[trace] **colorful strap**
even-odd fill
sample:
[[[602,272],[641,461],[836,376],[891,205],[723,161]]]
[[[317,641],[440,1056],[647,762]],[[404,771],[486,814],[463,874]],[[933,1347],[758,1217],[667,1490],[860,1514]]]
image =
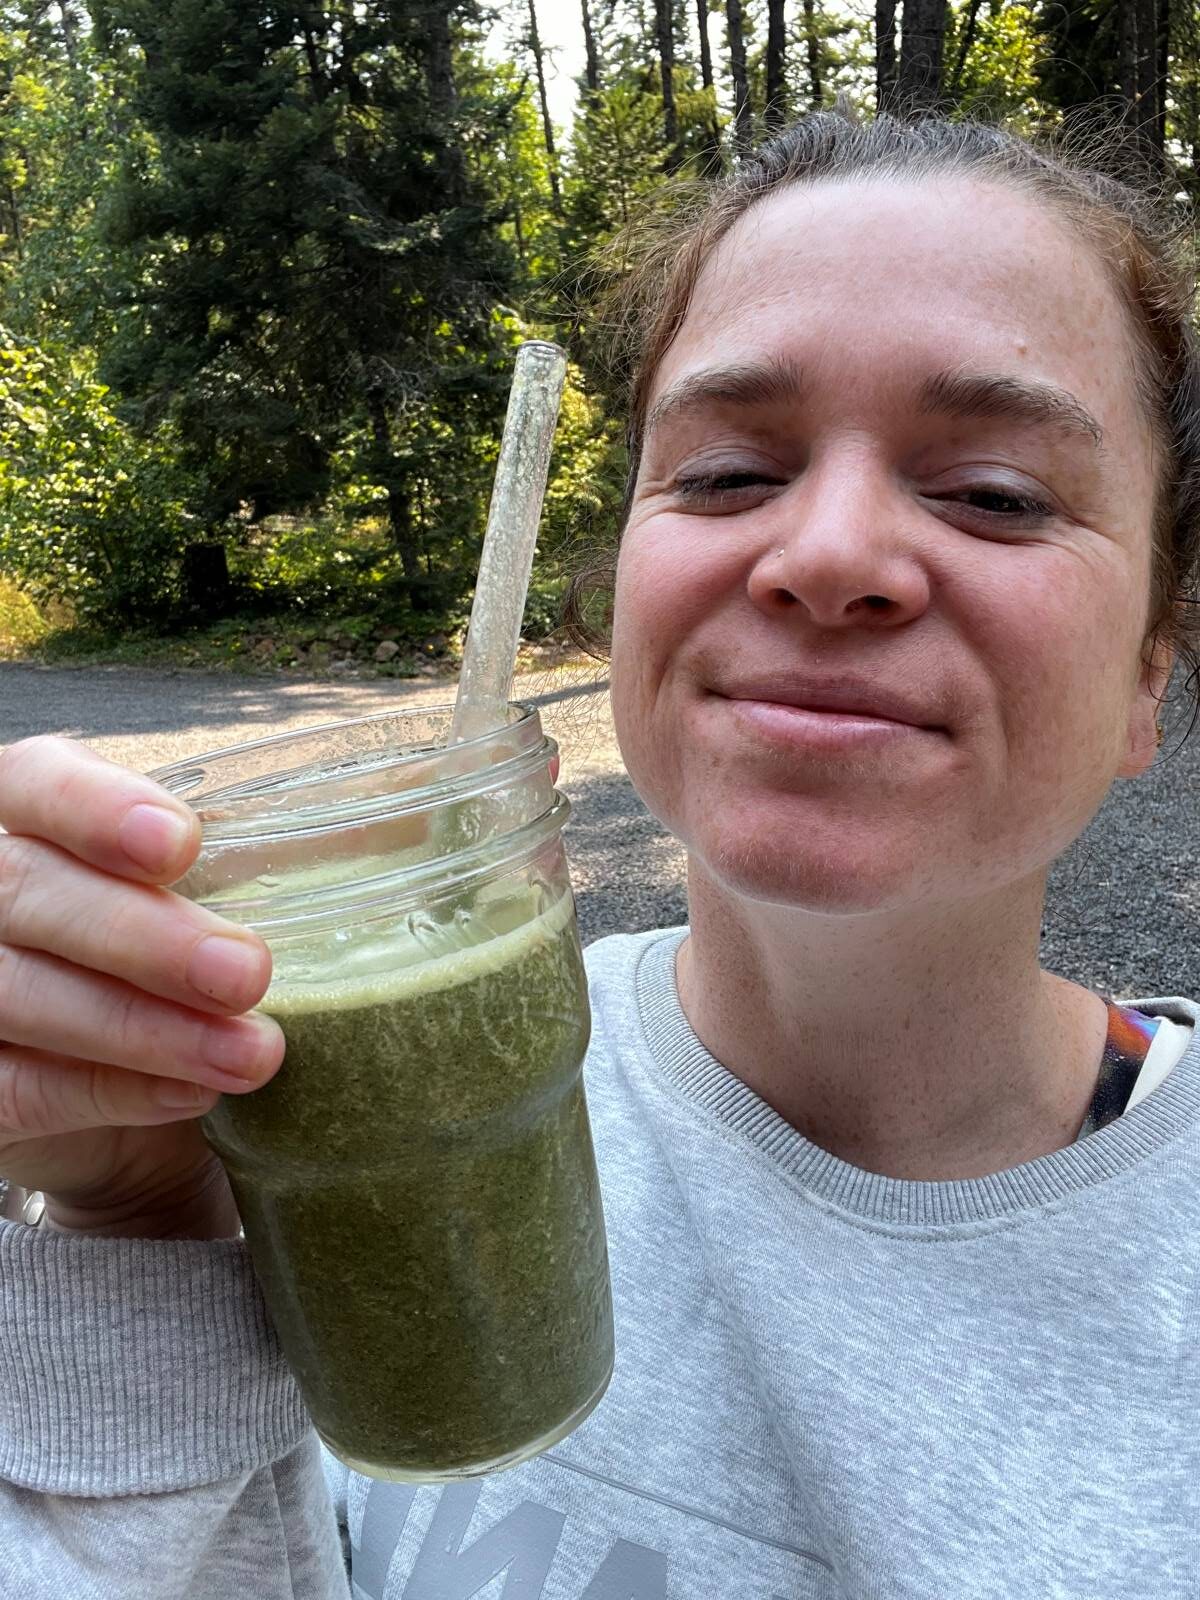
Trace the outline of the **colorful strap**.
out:
[[[1161,1019],[1150,1017],[1130,1007],[1118,1005],[1104,996],[1108,1013],[1108,1030],[1094,1093],[1087,1117],[1077,1138],[1084,1138],[1119,1118],[1126,1109],[1158,1028]]]

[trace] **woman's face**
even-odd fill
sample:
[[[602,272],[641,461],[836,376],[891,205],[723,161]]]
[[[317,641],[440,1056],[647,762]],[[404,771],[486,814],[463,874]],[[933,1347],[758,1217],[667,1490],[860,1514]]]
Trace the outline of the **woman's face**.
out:
[[[1132,336],[1098,262],[1041,207],[1005,190],[960,181],[834,184],[787,191],[755,207],[724,239],[702,272],[688,315],[653,382],[644,450],[618,565],[611,689],[619,742],[633,782],[649,807],[721,884],[748,897],[846,913],[988,892],[1046,866],[1087,826],[1116,776],[1137,776],[1155,754],[1154,695],[1163,685],[1140,665],[1149,596],[1155,452],[1134,392]],[[896,697],[916,723],[853,724],[779,705],[813,698],[812,678]]]

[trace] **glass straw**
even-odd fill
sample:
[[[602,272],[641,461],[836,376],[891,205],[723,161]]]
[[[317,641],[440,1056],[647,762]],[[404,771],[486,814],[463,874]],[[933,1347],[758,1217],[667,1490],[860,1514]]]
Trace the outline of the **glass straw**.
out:
[[[566,351],[549,341],[528,341],[519,346],[471,612],[461,674],[448,743],[453,744],[504,726],[543,501],[548,481],[550,457],[567,364]]]

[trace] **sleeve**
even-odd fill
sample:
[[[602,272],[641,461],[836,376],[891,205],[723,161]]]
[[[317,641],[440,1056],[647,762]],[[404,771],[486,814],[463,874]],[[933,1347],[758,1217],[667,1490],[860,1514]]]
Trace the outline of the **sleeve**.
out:
[[[239,1241],[89,1240],[0,1220],[0,1594],[9,1600],[222,1600],[233,1594],[253,1595],[256,1600],[346,1600],[350,1593],[339,1526],[319,1444],[273,1330],[244,1245]]]

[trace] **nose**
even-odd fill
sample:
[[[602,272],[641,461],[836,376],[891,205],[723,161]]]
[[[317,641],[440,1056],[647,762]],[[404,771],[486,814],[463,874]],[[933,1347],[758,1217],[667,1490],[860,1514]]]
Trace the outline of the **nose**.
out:
[[[864,464],[861,454],[844,453],[819,465],[814,462],[789,490],[763,507],[762,542],[748,577],[748,594],[754,605],[773,616],[792,610],[823,627],[897,626],[921,614],[930,602],[931,584],[912,531],[912,504],[878,464]]]

